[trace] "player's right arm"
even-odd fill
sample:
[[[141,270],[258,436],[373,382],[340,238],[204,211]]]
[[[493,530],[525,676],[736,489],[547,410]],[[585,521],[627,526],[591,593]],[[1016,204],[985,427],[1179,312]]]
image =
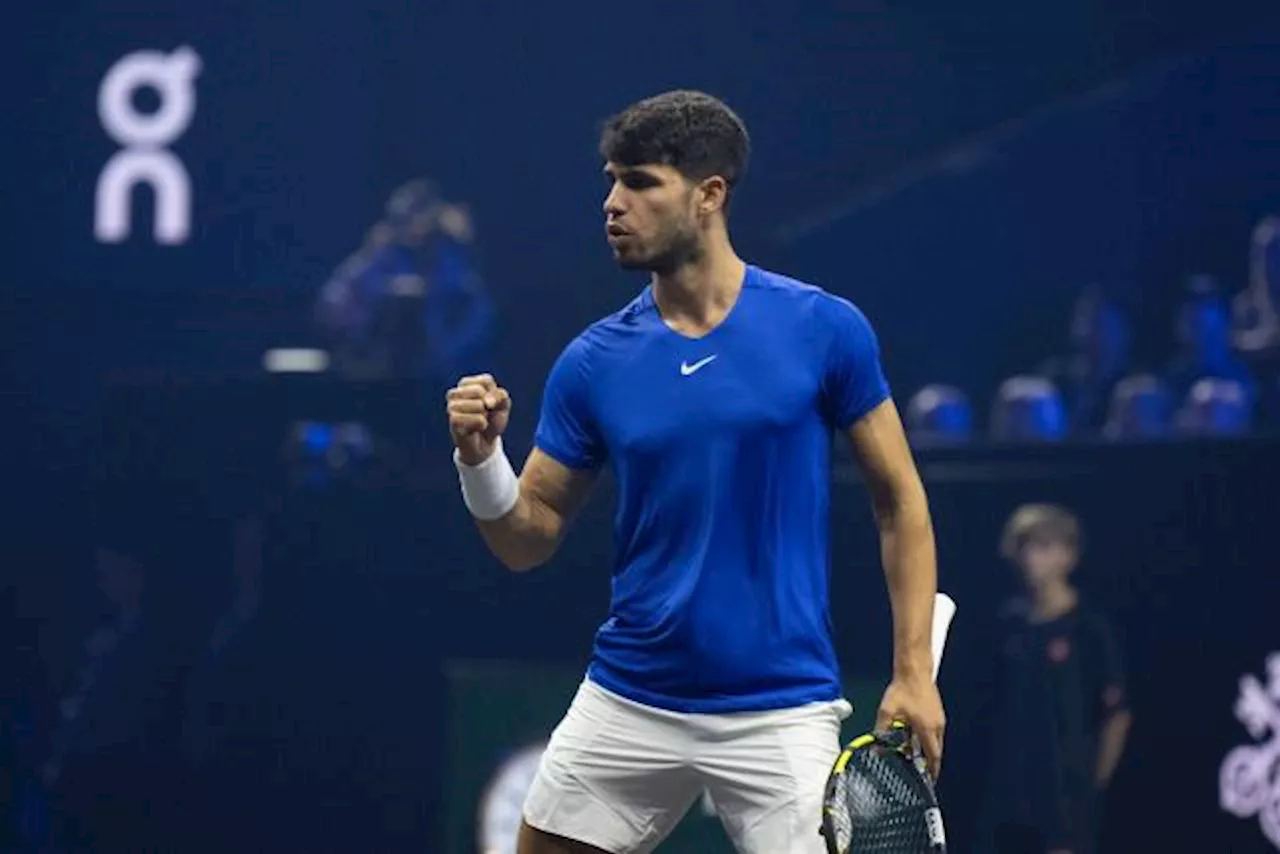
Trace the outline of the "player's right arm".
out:
[[[502,448],[501,436],[507,425],[511,406],[510,395],[488,374],[465,377],[446,395],[450,432],[457,449],[455,453],[465,500],[490,551],[512,571],[523,572],[542,564],[554,555],[570,522],[587,497],[596,479],[593,469],[572,469],[535,447],[517,478]]]

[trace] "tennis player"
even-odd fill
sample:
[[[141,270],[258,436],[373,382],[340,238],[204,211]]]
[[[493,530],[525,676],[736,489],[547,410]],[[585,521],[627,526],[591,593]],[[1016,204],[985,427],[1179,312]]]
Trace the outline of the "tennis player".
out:
[[[843,699],[828,610],[830,448],[833,430],[846,434],[866,475],[879,532],[894,626],[893,676],[879,708],[879,723],[902,719],[917,731],[934,774],[940,767],[945,713],[931,675],[930,629],[936,584],[935,549],[926,498],[880,363],[876,335],[856,306],[817,287],[744,263],[731,244],[725,221],[729,203],[748,162],[749,142],[744,123],[725,104],[701,92],[674,91],[638,102],[606,122],[600,145],[610,189],[603,205],[608,242],[621,268],[648,271],[651,283],[628,305],[584,330],[557,358],[546,383],[534,446],[518,477],[501,446],[511,407],[509,394],[489,375],[466,377],[448,393],[447,408],[463,496],[490,550],[511,570],[526,571],[551,558],[602,467],[611,465],[618,490],[611,614],[599,629],[585,679],[549,743],[525,804],[519,854],[649,852],[661,842],[704,790],[709,794],[733,843],[744,854],[819,854],[822,786],[839,751],[839,728],[850,707]]]

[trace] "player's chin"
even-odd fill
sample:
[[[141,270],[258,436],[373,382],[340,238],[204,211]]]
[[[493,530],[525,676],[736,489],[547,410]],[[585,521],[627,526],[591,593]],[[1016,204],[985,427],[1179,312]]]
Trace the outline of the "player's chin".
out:
[[[650,266],[645,258],[636,252],[614,247],[613,252],[614,259],[620,268],[626,270],[649,270]]]

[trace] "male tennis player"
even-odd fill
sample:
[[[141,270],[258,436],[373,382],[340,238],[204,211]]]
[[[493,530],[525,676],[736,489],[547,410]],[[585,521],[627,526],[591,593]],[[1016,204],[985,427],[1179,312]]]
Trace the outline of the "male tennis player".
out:
[[[820,854],[821,791],[838,751],[839,724],[846,714],[828,616],[829,456],[833,429],[846,433],[867,476],[879,530],[894,621],[893,677],[879,709],[880,723],[899,718],[914,726],[935,774],[940,766],[944,712],[931,675],[930,631],[936,583],[934,542],[926,499],[879,361],[877,339],[855,306],[818,288],[743,263],[732,246],[726,228],[727,204],[748,160],[749,142],[743,122],[723,103],[700,92],[676,91],[640,101],[607,122],[600,145],[610,189],[604,204],[608,241],[620,266],[651,273],[650,285],[625,308],[589,327],[565,348],[548,377],[534,447],[518,478],[500,443],[512,403],[491,375],[467,377],[448,393],[447,407],[463,495],[490,550],[512,570],[525,571],[550,559],[602,466],[611,464],[617,483],[616,560],[610,616],[599,629],[586,678],[549,743],[525,805],[519,854],[650,852],[705,789],[738,851],[756,854]]]

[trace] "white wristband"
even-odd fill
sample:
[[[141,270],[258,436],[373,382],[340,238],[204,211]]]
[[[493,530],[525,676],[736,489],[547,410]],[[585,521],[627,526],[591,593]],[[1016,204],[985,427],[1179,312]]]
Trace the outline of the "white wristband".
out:
[[[471,466],[461,461],[458,449],[454,450],[453,459],[459,474],[464,503],[475,518],[485,521],[492,521],[503,517],[515,507],[519,498],[519,481],[505,452],[500,437],[496,441],[493,453],[479,465]]]

